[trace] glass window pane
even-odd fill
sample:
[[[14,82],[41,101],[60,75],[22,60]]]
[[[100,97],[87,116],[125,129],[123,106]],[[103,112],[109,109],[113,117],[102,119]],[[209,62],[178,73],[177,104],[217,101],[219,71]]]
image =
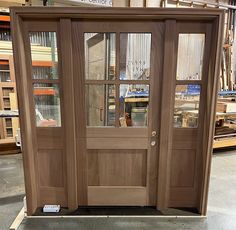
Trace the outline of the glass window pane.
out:
[[[178,85],[176,86],[175,97],[174,118],[174,127],[178,127],[179,128],[184,127],[191,128],[195,128],[198,126],[199,106],[200,95],[201,87],[200,85]]]
[[[113,80],[115,77],[115,43],[116,45],[115,33],[85,33],[84,35],[85,53],[85,75],[87,80]]]
[[[33,73],[32,74],[33,79],[58,79],[58,60],[57,45],[56,32],[31,32],[29,35],[30,39],[31,51],[32,65],[32,69]]]
[[[35,106],[36,120],[37,127],[52,127],[61,126],[60,100],[59,89],[58,84],[45,83],[37,83],[33,84],[33,89]]]
[[[120,80],[148,80],[150,76],[150,64],[151,42],[151,34],[149,33],[121,33],[120,38]]]
[[[201,80],[202,78],[203,56],[204,56],[205,34],[179,34],[178,51],[177,73],[177,80]]]
[[[115,86],[113,85],[86,85],[86,97],[87,119],[87,126],[114,126],[115,124]]]
[[[148,115],[149,93],[149,85],[140,85],[136,84],[136,85],[121,84],[120,87],[120,116],[119,120],[120,124],[121,127],[134,126],[147,126],[148,120]]]

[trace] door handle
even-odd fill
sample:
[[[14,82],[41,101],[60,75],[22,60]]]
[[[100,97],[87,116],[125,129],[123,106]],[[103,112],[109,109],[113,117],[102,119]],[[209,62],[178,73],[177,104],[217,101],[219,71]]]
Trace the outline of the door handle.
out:
[[[103,107],[100,107],[100,121],[103,121]]]
[[[151,146],[155,146],[156,145],[156,141],[151,141],[150,145],[151,143]]]

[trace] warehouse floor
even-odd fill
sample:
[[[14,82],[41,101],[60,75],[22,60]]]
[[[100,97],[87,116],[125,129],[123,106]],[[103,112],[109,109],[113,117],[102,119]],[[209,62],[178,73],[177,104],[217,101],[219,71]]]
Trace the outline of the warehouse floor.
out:
[[[106,229],[143,229],[184,230],[231,230],[236,229],[236,203],[235,199],[236,195],[236,151],[227,151],[223,152],[214,153],[213,160],[210,188],[208,211],[208,218],[166,218],[162,217],[158,218],[134,218],[130,217],[120,218],[113,217],[105,218],[48,218],[41,219],[25,218],[18,230],[27,230],[32,229],[37,230],[42,229],[87,229],[91,230]],[[0,193],[6,193],[6,189],[9,189],[11,197],[5,198],[0,198],[0,230],[4,230],[8,229],[10,225],[22,207],[23,191],[24,191],[22,186],[23,182],[21,157],[16,155],[9,156],[0,156]],[[17,186],[10,184],[14,177],[16,178]],[[13,197],[12,195],[14,188],[16,193]],[[5,189],[3,190],[3,185]]]

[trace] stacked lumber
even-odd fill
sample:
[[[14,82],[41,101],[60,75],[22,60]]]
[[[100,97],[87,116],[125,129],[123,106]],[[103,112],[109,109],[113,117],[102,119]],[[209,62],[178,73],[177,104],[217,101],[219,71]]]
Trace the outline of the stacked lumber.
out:
[[[236,130],[227,126],[224,126],[220,127],[216,127],[215,130],[215,136],[221,135],[225,135],[229,134],[236,133]]]
[[[20,147],[16,146],[15,140],[13,139],[0,139],[0,155],[9,154],[16,154],[21,152],[21,151]]]
[[[236,114],[236,102],[234,101],[224,99],[220,99],[219,101],[218,99],[217,105],[216,112],[223,113],[228,113],[235,112]]]

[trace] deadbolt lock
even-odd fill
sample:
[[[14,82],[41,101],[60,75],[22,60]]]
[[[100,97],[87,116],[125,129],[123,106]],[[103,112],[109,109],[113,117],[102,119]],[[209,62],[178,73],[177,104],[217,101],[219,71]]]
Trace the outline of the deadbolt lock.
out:
[[[156,131],[152,131],[152,133],[151,133],[153,137],[156,136],[157,132]]]

